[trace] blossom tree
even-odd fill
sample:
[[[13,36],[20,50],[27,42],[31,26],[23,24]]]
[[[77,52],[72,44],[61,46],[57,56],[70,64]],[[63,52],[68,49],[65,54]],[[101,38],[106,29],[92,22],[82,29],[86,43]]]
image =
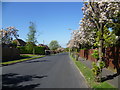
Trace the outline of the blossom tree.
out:
[[[18,30],[14,27],[8,27],[4,29],[1,29],[0,31],[1,43],[10,44],[13,38],[13,36],[17,39],[19,35],[17,33]]]
[[[81,45],[85,47],[87,45],[87,46],[92,46],[94,44],[95,40],[94,37],[95,37],[95,32],[93,31],[93,28],[88,28],[88,27],[86,27],[87,25],[85,23],[81,23],[79,28],[78,28],[78,30],[74,30],[72,34],[72,40],[71,39],[69,44],[71,47],[81,48]],[[80,21],[83,22],[83,21]],[[85,26],[86,25],[86,26]]]
[[[95,29],[98,34],[97,33],[98,37],[97,35],[98,39],[99,55],[99,59],[97,65],[100,66],[100,64],[103,60],[103,51],[105,38],[104,34],[105,36],[105,31],[108,31],[105,29],[108,24],[113,23],[113,18],[117,17],[120,10],[120,3],[118,2],[104,2],[104,0],[98,1],[99,2],[94,2],[94,0],[89,0],[89,1],[84,3],[84,7],[82,8],[84,15],[84,19],[82,20],[82,24],[84,24],[84,27],[88,29],[89,28],[91,30],[90,28],[93,27],[97,29]]]
[[[112,23],[112,18],[116,17],[118,13],[120,10],[120,3],[118,2],[104,2],[104,0],[102,0],[98,2],[94,2],[94,0],[91,1],[91,0],[88,1],[90,2],[84,3],[84,7],[82,8],[84,15],[84,19],[83,23],[87,23],[89,27],[90,26],[94,26],[96,27],[98,32],[99,32],[99,44],[98,42],[99,50],[99,61],[102,61],[103,59],[103,52],[102,54],[103,50],[103,46],[104,38],[103,40],[104,29],[107,24]]]
[[[113,23],[115,23],[112,21],[117,20],[114,18],[119,17],[120,6],[120,2],[106,2],[103,0],[95,2],[95,0],[88,0],[88,2],[85,2],[83,7],[82,8],[84,16],[82,20],[81,19],[81,23],[80,26],[78,30],[73,32],[72,39],[69,43],[68,45],[71,46],[76,46],[77,44],[78,48],[80,44],[86,45],[84,44],[94,45],[96,44],[97,45],[99,49],[98,50],[98,54],[99,58],[97,64],[96,64],[99,68],[100,66],[100,71],[102,72],[101,64],[102,65],[104,64],[102,63],[104,60],[103,55],[104,57],[104,53],[103,51],[104,47],[108,46],[114,42],[115,40],[115,33],[114,35],[111,31],[110,33],[108,26]],[[116,19],[119,20],[119,19],[120,18]],[[116,29],[116,27],[114,27],[115,29]],[[117,30],[118,28],[117,26]]]

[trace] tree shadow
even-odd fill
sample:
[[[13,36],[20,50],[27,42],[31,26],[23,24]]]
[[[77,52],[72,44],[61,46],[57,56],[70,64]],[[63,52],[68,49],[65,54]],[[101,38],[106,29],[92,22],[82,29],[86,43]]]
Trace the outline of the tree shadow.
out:
[[[102,82],[113,79],[118,76],[120,75],[120,74],[117,73],[112,75],[108,75],[106,76],[101,78],[101,82]]]
[[[114,67],[117,71],[118,74],[120,74],[120,47],[112,47],[107,49],[106,58],[107,67],[108,67],[110,63],[110,59]]]
[[[13,87],[14,86],[10,87],[8,86],[2,87],[2,90],[35,90],[33,89],[41,84],[31,84],[29,85],[24,85],[26,86],[20,85],[16,87],[15,86]]]
[[[120,64],[119,66],[120,62],[120,48],[118,47],[114,48],[115,49],[114,56],[115,59],[111,62],[113,63],[115,68],[116,68],[118,74],[120,74]]]
[[[34,60],[32,61],[27,61],[24,63],[32,63],[43,62],[51,62],[48,60]]]
[[[59,57],[60,56],[68,55],[68,53],[59,53]]]
[[[11,59],[3,60],[2,61],[2,62],[11,61],[22,59],[32,58],[29,56],[21,56],[18,58]]]
[[[90,50],[86,49],[84,51],[84,56],[86,59],[87,61],[88,59],[89,51]]]
[[[16,89],[22,89],[20,90],[25,89],[32,89],[40,85],[40,84],[38,83],[34,84],[36,83],[32,84],[30,82],[30,85],[28,81],[33,81],[35,78],[40,79],[48,76],[44,75],[40,76],[36,75],[21,75],[14,73],[9,73],[7,74],[3,74],[2,77],[2,90],[9,89],[13,89],[11,90]],[[28,84],[27,85],[23,85],[22,83],[24,82],[28,82]],[[22,85],[20,85],[21,83]]]
[[[29,60],[25,61],[21,61],[25,63],[31,63],[44,62],[50,62],[50,60]],[[1,65],[4,66],[13,65],[17,63],[18,63],[22,63],[20,62],[16,62],[16,63],[6,64]]]

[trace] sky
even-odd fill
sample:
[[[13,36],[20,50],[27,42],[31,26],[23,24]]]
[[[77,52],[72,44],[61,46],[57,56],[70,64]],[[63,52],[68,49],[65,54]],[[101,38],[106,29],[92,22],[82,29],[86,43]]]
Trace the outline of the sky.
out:
[[[79,21],[82,19],[83,15],[81,8],[83,7],[83,2],[2,2],[2,28],[7,28],[5,27],[13,26],[17,28],[18,30],[19,38],[25,41],[26,41],[27,35],[29,31],[30,21],[34,22],[36,24],[36,28],[37,32],[36,36],[38,43],[39,44],[43,44],[43,40],[44,40],[44,44],[48,45],[52,40],[57,40],[59,44],[63,47],[66,47],[66,45],[70,39],[71,37],[71,30],[67,30],[70,28],[73,30],[74,30],[78,29],[79,25]]]

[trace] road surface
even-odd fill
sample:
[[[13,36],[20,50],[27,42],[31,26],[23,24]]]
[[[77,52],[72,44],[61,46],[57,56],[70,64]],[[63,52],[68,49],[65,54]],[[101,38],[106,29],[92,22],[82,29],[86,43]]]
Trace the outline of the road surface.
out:
[[[72,60],[69,58],[68,53],[60,53],[60,54],[49,56],[48,56],[41,58],[27,61],[11,65],[5,66],[3,66],[2,71],[2,80],[3,89],[10,88],[25,89],[43,88],[85,88],[89,87],[87,86],[85,81],[83,77],[80,73],[78,69],[76,67]]]

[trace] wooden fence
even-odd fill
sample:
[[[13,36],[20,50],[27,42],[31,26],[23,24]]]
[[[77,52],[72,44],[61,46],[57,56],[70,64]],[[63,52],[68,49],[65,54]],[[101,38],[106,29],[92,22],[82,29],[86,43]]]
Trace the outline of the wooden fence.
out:
[[[111,48],[107,48],[105,51],[105,55],[104,60],[105,58],[106,67],[119,68],[120,68],[120,47],[109,47]],[[92,54],[95,49],[91,49],[87,50],[80,50],[79,56],[88,60],[94,61],[95,63],[96,59],[92,56]]]
[[[3,47],[2,50],[2,61],[6,61],[15,59],[19,59],[20,58],[20,54],[19,50],[15,48]]]

